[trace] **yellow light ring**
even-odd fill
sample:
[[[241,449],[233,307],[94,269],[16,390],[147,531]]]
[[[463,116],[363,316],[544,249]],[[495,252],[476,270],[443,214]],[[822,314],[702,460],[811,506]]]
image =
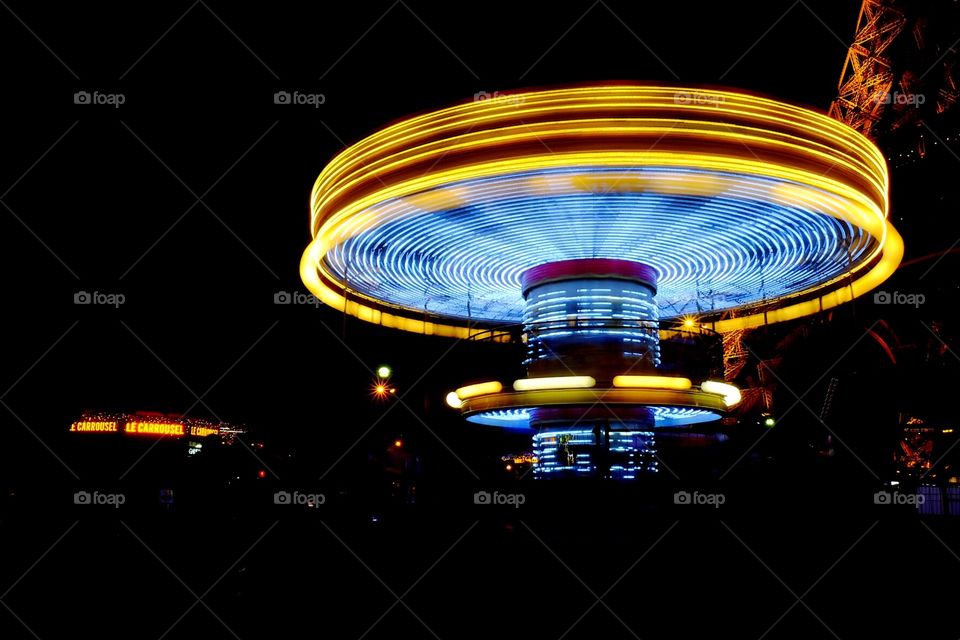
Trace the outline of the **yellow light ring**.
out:
[[[418,208],[422,214],[437,211],[456,200],[455,186],[438,193],[430,190],[472,179],[509,176],[513,174],[576,166],[613,167],[635,166],[641,168],[650,166],[700,169],[719,172],[734,171],[740,175],[782,179],[796,185],[777,186],[787,204],[821,204],[825,214],[848,221],[881,240],[886,226],[887,199],[877,202],[861,192],[831,177],[747,159],[738,159],[701,154],[674,154],[661,152],[625,153],[602,151],[515,158],[489,162],[464,169],[431,173],[425,176],[390,186],[350,204],[325,221],[313,240],[321,239],[331,245],[342,243],[367,228],[384,222],[381,216],[374,214],[375,207],[385,201],[400,201],[405,198],[417,197]],[[839,199],[839,203],[824,202],[820,191]],[[422,196],[428,192],[432,193],[430,199]],[[684,186],[676,185],[677,193]]]
[[[712,323],[720,331],[793,318],[836,306],[872,289],[894,271],[902,256],[902,240],[886,219],[888,175],[880,150],[858,133],[825,115],[764,98],[731,92],[672,87],[603,86],[574,88],[513,94],[509,102],[494,100],[459,105],[399,122],[342,151],[318,177],[311,199],[314,238],[301,259],[301,274],[309,289],[326,303],[370,322],[422,333],[468,338],[485,330],[465,328],[462,321],[429,314],[347,289],[327,269],[323,258],[331,248],[388,220],[378,206],[407,202],[422,214],[463,204],[461,190],[456,184],[479,178],[508,178],[516,173],[574,167],[610,168],[595,180],[619,180],[610,169],[632,167],[672,167],[732,173],[784,181],[770,197],[846,221],[873,236],[878,246],[850,272],[813,287],[777,299],[778,307]],[[547,139],[552,143],[572,141],[572,150],[553,154],[544,148],[531,155],[518,155],[515,150],[531,144],[542,146]],[[710,187],[692,179],[686,183],[652,186],[676,194]],[[577,149],[583,139],[590,140],[605,135],[612,147],[598,152]],[[617,140],[655,140],[654,150],[616,149]],[[711,151],[685,150],[685,140],[715,141]],[[705,95],[706,100],[680,101],[679,94]],[[426,164],[433,169],[423,176],[410,171]]]
[[[332,161],[318,178],[316,191],[327,190],[329,182],[341,174],[360,170],[367,172],[372,161],[410,149],[430,140],[446,139],[462,131],[498,129],[505,123],[516,122],[530,123],[546,115],[563,115],[576,111],[594,114],[612,110],[616,121],[639,116],[647,117],[661,111],[728,123],[737,120],[758,123],[768,130],[784,129],[801,133],[802,140],[822,139],[831,141],[838,152],[855,151],[874,166],[878,174],[883,174],[884,161],[877,148],[850,128],[822,114],[763,98],[723,91],[705,91],[689,88],[635,87],[586,87],[577,89],[520,93],[513,96],[520,104],[510,107],[496,101],[468,103],[403,121],[374,134],[345,150]],[[716,99],[718,104],[709,106],[693,103],[678,103],[677,96],[687,92],[707,94]]]
[[[558,106],[563,104],[584,105],[588,100],[592,106],[617,101],[635,104],[655,104],[713,111],[717,105],[705,105],[694,102],[681,103],[677,98],[677,94],[685,92],[708,94],[724,105],[735,105],[744,111],[750,111],[758,115],[769,114],[804,121],[820,119],[820,124],[829,125],[836,122],[824,114],[812,112],[807,109],[767,98],[734,91],[697,88],[632,85],[595,85],[589,86],[511,93],[512,105],[501,101],[479,101],[467,102],[402,120],[375,133],[343,153],[340,157],[348,157],[353,149],[365,149],[374,145],[394,140],[413,131],[420,131],[452,122],[460,122],[472,114],[523,112],[544,105]],[[838,132],[845,133],[852,130],[840,128]],[[853,140],[862,140],[855,136],[848,136]]]
[[[475,336],[489,333],[489,329],[446,322],[441,318],[419,319],[404,315],[399,307],[395,307],[396,313],[383,309],[389,305],[365,303],[354,299],[346,299],[341,292],[332,288],[320,277],[316,267],[320,246],[314,241],[309,246],[301,258],[300,267],[301,278],[307,287],[316,297],[327,305],[342,311],[361,320],[387,327],[425,335],[433,335],[461,339],[468,339]],[[509,335],[504,331],[503,336]]]
[[[885,165],[874,165],[869,157],[852,155],[845,149],[838,149],[785,134],[723,123],[705,123],[657,119],[632,122],[608,123],[604,121],[549,122],[538,125],[525,124],[489,132],[470,132],[459,137],[435,141],[422,148],[406,149],[380,160],[363,164],[337,181],[318,183],[314,189],[312,203],[313,229],[343,208],[340,204],[373,197],[373,201],[388,199],[391,185],[406,183],[425,174],[445,175],[458,169],[467,171],[459,179],[481,177],[483,173],[471,173],[471,168],[486,165],[490,156],[520,158],[531,155],[531,146],[535,147],[533,156],[564,156],[570,166],[577,166],[575,154],[595,147],[598,140],[609,139],[601,156],[625,155],[626,165],[650,165],[649,159],[643,159],[641,145],[649,145],[659,154],[691,155],[691,141],[697,141],[701,147],[716,143],[725,145],[702,155],[709,158],[752,159],[765,164],[805,171],[814,176],[832,175],[836,183],[841,178],[868,191],[878,204],[885,202],[888,184]],[[422,190],[444,182],[424,183],[413,181]],[[464,158],[461,153],[466,149],[476,152]]]
[[[460,410],[466,416],[474,413],[507,409],[535,408],[565,406],[591,406],[596,404],[600,406],[655,406],[701,408],[724,414],[729,410],[721,395],[704,392],[696,388],[687,390],[636,388],[569,388],[557,389],[506,392],[479,396],[463,400]]]
[[[346,300],[339,289],[331,286],[319,275],[318,266],[325,250],[318,239],[309,244],[301,259],[300,266],[301,278],[309,290],[324,303],[362,320],[390,328],[428,335],[434,335],[460,339],[466,339],[489,332],[486,328],[461,324],[440,317],[432,317],[428,320],[410,317],[406,309],[380,301],[367,300],[355,293],[352,299]],[[826,294],[774,309],[744,314],[736,317],[702,323],[721,333],[795,319],[837,307],[876,288],[896,271],[903,257],[904,249],[902,237],[890,223],[884,222],[883,244],[877,249],[883,254],[869,270],[852,278],[849,286],[833,290]],[[501,332],[500,337],[509,339],[509,333]]]
[[[763,98],[724,91],[705,91],[693,88],[631,87],[610,86],[521,93],[512,95],[515,107],[496,101],[468,103],[399,122],[355,144],[337,156],[317,179],[315,192],[323,189],[342,172],[350,172],[366,166],[376,158],[415,146],[427,140],[446,137],[463,130],[491,128],[504,121],[530,121],[542,113],[553,114],[588,109],[590,113],[602,112],[606,109],[632,110],[635,114],[661,110],[701,117],[753,120],[770,128],[788,128],[802,133],[804,139],[821,138],[833,140],[837,148],[854,150],[874,165],[879,173],[883,173],[884,161],[878,150],[855,131],[822,114]],[[694,103],[678,104],[677,96],[685,93],[706,94],[716,99],[717,104],[706,106]]]
[[[526,193],[532,193],[537,185],[554,196],[585,191],[591,187],[611,189],[615,187],[619,192],[638,191],[676,195],[703,195],[706,188],[713,188],[718,193],[730,190],[742,182],[737,176],[775,177],[792,182],[771,185],[764,191],[756,190],[752,199],[803,208],[814,208],[822,213],[862,228],[881,241],[887,225],[884,213],[886,201],[878,203],[838,181],[813,174],[784,169],[749,160],[740,162],[708,156],[661,154],[617,154],[606,152],[580,154],[545,161],[541,158],[517,158],[512,162],[524,171],[562,167],[571,162],[616,167],[634,163],[639,168],[651,165],[681,168],[694,168],[717,171],[737,169],[738,175],[709,175],[709,183],[682,174],[649,176],[623,171],[584,172],[555,175],[514,175],[503,171],[502,161],[474,167],[473,177],[498,177],[498,183],[516,185],[512,191],[501,195],[506,199],[523,187]],[[383,197],[394,211],[402,211],[404,206],[417,209],[417,216],[432,213],[469,201],[470,193],[462,186],[443,186],[452,181],[463,180],[464,175],[432,174],[430,180],[398,185]],[[325,223],[319,235],[334,244],[343,242],[368,229],[392,220],[397,214],[390,214],[365,199],[346,209]],[[498,202],[494,196],[484,202]]]
[[[498,130],[497,135],[472,133],[465,136],[478,138],[479,142],[473,144],[457,139],[432,142],[429,150],[414,149],[388,158],[379,163],[369,164],[339,183],[326,185],[313,201],[315,226],[331,217],[347,203],[369,196],[376,202],[386,200],[388,187],[406,181],[405,176],[419,177],[429,172],[439,176],[458,169],[469,171],[463,180],[483,175],[469,173],[471,168],[484,165],[490,156],[518,158],[531,154],[531,146],[542,146],[534,156],[562,156],[575,163],[573,154],[586,151],[602,142],[606,147],[603,155],[628,155],[626,165],[637,164],[645,144],[655,148],[655,154],[689,154],[693,142],[703,146],[718,143],[725,144],[724,153],[712,152],[702,154],[709,158],[751,159],[761,163],[804,171],[813,176],[832,175],[834,183],[844,181],[871,195],[878,204],[884,201],[887,188],[885,173],[875,171],[858,158],[822,145],[805,146],[778,134],[724,124],[694,128],[681,121],[660,124],[641,122],[630,125],[603,126],[595,122],[551,123],[543,130],[533,125],[524,125],[520,131]],[[466,157],[461,152],[470,148],[474,153]]]
[[[757,175],[773,174],[777,177],[799,181],[806,179],[824,190],[831,188],[839,199],[832,207],[822,206],[823,212],[863,228],[881,242],[874,255],[883,251],[883,260],[867,273],[854,279],[854,289],[857,297],[877,286],[895,270],[902,256],[902,241],[896,231],[884,218],[880,209],[861,194],[829,178],[821,179],[817,176],[802,176],[795,172],[772,169],[760,163],[745,161],[736,164],[739,172]],[[317,254],[323,254],[335,243],[359,233],[362,227],[354,224],[342,231],[331,221],[328,229],[310,244],[301,262],[301,274],[309,289],[326,303],[337,308],[344,308],[342,295],[334,287],[322,282],[317,276],[317,267],[330,282],[336,280],[326,273]],[[480,332],[453,326],[439,318],[434,321],[425,321],[404,317],[402,307],[395,307],[397,314],[381,311],[378,307],[390,308],[389,304],[369,299],[365,303],[352,301],[347,307],[347,312],[358,317],[387,326],[433,335],[444,335],[464,338]],[[797,305],[767,314],[767,323],[814,313],[821,308],[819,303]],[[764,324],[764,315],[760,313],[715,323],[715,330],[725,331]],[[658,158],[650,162],[681,167],[691,166],[690,159]],[[853,299],[847,293],[840,293],[840,298],[824,297],[823,310]],[[731,164],[706,157],[701,164],[705,168],[726,168]],[[604,153],[588,157],[578,157],[577,162],[610,162]],[[388,197],[400,200],[404,191],[411,193],[420,186],[405,189],[398,187]],[[809,195],[799,189],[785,195],[799,203],[800,196]],[[431,181],[441,186],[450,180],[449,176],[437,175]],[[481,172],[482,175],[494,175],[495,166],[490,172]],[[357,203],[356,208],[364,208],[366,203]],[[620,166],[621,162],[615,159],[611,164]],[[677,185],[678,190],[685,186],[682,182]],[[442,204],[442,197],[435,201]],[[697,185],[693,183],[694,194]]]

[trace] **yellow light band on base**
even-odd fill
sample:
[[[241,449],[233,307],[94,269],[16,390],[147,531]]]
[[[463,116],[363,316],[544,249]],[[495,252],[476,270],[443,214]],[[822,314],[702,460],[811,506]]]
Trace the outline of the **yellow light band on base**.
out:
[[[459,400],[464,400],[471,397],[495,393],[499,393],[503,389],[503,385],[497,381],[491,381],[464,386],[457,389],[455,393]]]
[[[464,401],[461,410],[464,415],[485,411],[538,407],[582,406],[587,407],[595,405],[614,406],[656,406],[702,408],[724,414],[728,409],[723,398],[716,394],[704,392],[696,387],[687,390],[636,388],[594,388],[541,389],[525,391],[505,391],[501,393],[474,397]]]
[[[592,388],[596,385],[596,380],[590,376],[559,376],[555,377],[529,378],[519,379],[514,382],[513,386],[516,391],[526,391],[552,389]]]
[[[731,407],[741,402],[742,398],[740,390],[735,386],[728,383],[708,380],[701,383],[701,388],[704,392],[716,394],[722,396],[726,405]]]
[[[612,382],[614,387],[631,388],[645,388],[674,389],[683,390],[691,388],[692,384],[690,379],[682,377],[654,376],[644,375],[619,375],[614,377]]]

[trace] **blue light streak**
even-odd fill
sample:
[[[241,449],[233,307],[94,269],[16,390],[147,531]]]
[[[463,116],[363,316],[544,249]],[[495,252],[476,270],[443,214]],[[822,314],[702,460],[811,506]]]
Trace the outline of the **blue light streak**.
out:
[[[534,454],[538,461],[534,468],[535,477],[543,477],[600,473],[614,480],[633,480],[637,473],[650,474],[659,472],[656,454],[655,432],[625,428],[617,431],[612,430],[599,438],[609,440],[606,444],[598,443],[597,436],[593,429],[572,428],[568,429],[547,429],[536,434],[533,439]]]
[[[705,409],[682,407],[655,406],[650,408],[654,411],[655,423],[656,428],[675,427],[681,427],[718,420],[721,415]],[[534,431],[530,426],[530,412],[526,409],[506,409],[474,413],[466,417],[467,421],[482,425],[529,431]]]
[[[352,237],[334,246],[324,257],[329,272],[355,292],[416,312],[500,322],[522,322],[521,273],[545,262],[596,257],[632,260],[650,265],[659,272],[657,302],[661,319],[669,319],[692,313],[745,306],[771,300],[832,280],[869,256],[876,241],[860,228],[821,212],[785,205],[775,200],[776,187],[783,181],[717,172],[732,185],[716,196],[691,196],[644,192],[535,193],[529,185],[530,175],[467,181],[453,186],[468,204],[444,211],[424,211],[404,200],[389,200],[371,209],[375,220]],[[657,172],[704,174],[708,171],[646,168],[631,170],[651,175]],[[568,171],[546,171],[535,174],[541,177]]]

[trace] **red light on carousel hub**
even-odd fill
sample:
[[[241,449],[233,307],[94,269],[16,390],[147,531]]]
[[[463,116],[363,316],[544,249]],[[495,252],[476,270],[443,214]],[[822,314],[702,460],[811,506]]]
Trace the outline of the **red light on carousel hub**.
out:
[[[257,474],[257,477],[261,479],[264,479],[266,476],[267,475],[265,470],[259,470]]]

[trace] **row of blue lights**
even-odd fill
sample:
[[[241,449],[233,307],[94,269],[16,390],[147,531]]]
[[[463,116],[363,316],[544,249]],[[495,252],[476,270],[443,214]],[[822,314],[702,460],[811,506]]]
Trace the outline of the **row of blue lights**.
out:
[[[718,414],[712,411],[697,408],[656,406],[651,408],[654,414],[655,426],[659,428],[670,427],[677,427],[713,421],[721,418]],[[530,426],[530,412],[526,409],[505,409],[474,413],[466,418],[470,422],[481,425],[528,431],[532,430]]]
[[[510,177],[472,180],[454,185],[460,201],[471,203],[441,211],[423,211],[407,200],[387,201],[371,209],[375,221],[325,255],[326,266],[338,281],[356,291],[408,309],[456,317],[519,323],[522,318],[521,273],[536,265],[561,260],[603,257],[639,261],[654,267],[659,272],[657,301],[662,318],[745,305],[773,299],[831,280],[867,256],[876,242],[859,228],[825,214],[769,201],[771,191],[784,181],[740,176],[722,195],[692,196],[645,192],[531,194],[528,174]],[[661,172],[731,176],[723,172],[646,168],[631,171],[651,175]],[[541,171],[537,177],[571,171]]]
[[[535,476],[542,477],[565,475],[591,475],[596,473],[600,458],[597,454],[602,452],[607,461],[604,471],[610,478],[623,480],[634,479],[637,473],[656,473],[658,469],[654,432],[633,430],[611,431],[605,434],[608,443],[600,445],[593,430],[585,429],[566,429],[562,430],[544,430],[535,435],[533,440],[534,454],[538,461],[534,469]]]
[[[588,279],[578,278],[548,282],[531,287],[528,291],[523,321],[527,337],[527,365],[537,360],[563,360],[559,354],[572,345],[587,343],[592,345],[618,343],[625,357],[643,359],[648,367],[658,367],[660,363],[659,338],[657,328],[658,312],[652,288],[631,281],[612,279]]]

